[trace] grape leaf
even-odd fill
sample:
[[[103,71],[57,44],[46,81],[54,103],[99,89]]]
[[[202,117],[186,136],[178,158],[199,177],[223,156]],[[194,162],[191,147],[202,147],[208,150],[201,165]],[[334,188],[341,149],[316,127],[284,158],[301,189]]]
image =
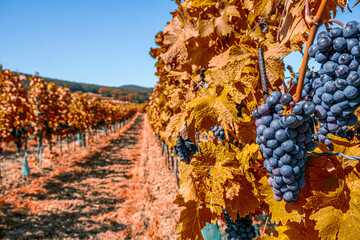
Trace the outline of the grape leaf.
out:
[[[191,6],[195,8],[207,6],[211,6],[217,4],[218,1],[214,0],[193,0],[195,1],[191,1],[190,4]]]
[[[229,185],[227,189],[226,194],[227,198],[225,199],[226,203],[226,208],[233,219],[237,219],[237,212],[241,218],[253,212],[260,207],[260,203],[257,196],[256,196],[254,187],[252,183],[248,181],[244,175],[239,176],[241,177],[236,177],[233,181],[229,181]]]
[[[205,198],[205,202],[210,205],[210,210],[215,213],[219,215],[221,215],[222,211],[222,207],[220,206],[225,206],[224,195],[224,185],[227,180],[233,178],[230,168],[221,166],[221,162],[217,162],[216,166],[211,167],[210,172],[209,185],[210,189],[206,194]]]
[[[346,154],[344,155],[359,157],[360,155],[360,143],[352,143],[347,140],[343,138],[338,137],[334,135],[331,135],[331,140],[334,144],[334,148],[333,152],[336,152]],[[344,169],[348,167],[353,168],[358,164],[358,161],[350,160],[346,158],[338,156],[337,158],[342,162],[342,165]]]
[[[251,164],[251,161],[255,161],[261,159],[262,159],[261,153],[260,152],[260,148],[258,144],[253,143],[251,144],[246,144],[242,150],[242,151],[237,152],[236,159],[237,159],[241,162],[240,163],[239,169],[243,172],[245,173],[249,168]]]
[[[198,127],[199,131],[205,131],[212,128],[216,123],[223,121],[230,121],[237,122],[237,110],[233,101],[229,100],[228,95],[229,91],[231,91],[231,87],[227,87],[221,91],[220,96],[213,90],[207,91],[208,94],[201,96],[188,103],[187,108],[190,113],[189,121],[197,120],[195,126]]]
[[[315,155],[310,154],[307,159],[306,164],[306,172],[305,176],[307,183],[309,183],[312,190],[322,191],[324,192],[333,191],[339,187],[339,179],[336,173],[334,164],[330,160],[328,157]]]
[[[193,166],[180,162],[180,166],[179,166],[181,177],[180,184],[180,188],[177,192],[183,197],[185,202],[192,201],[190,200],[197,201],[198,201],[198,197],[197,192],[196,185],[193,179],[192,172],[193,174]]]
[[[280,201],[276,201],[274,198],[274,195],[272,190],[272,186],[269,185],[267,181],[267,177],[263,177],[260,181],[261,184],[264,184],[260,187],[261,191],[261,195],[265,196],[265,200],[269,205],[269,209],[272,214],[272,220],[286,224],[289,220],[295,222],[301,222],[301,217],[304,215],[302,207],[295,203],[295,204],[286,203],[284,200]]]
[[[178,195],[174,203],[182,207],[187,207],[181,211],[180,215],[180,219],[176,225],[175,232],[179,233],[179,239],[203,239],[201,231],[202,228],[205,227],[207,222],[210,223],[215,220],[218,216],[212,213],[209,209],[202,205],[198,202],[194,201],[183,202],[185,201]]]
[[[307,239],[316,240],[320,239],[318,236],[318,231],[314,229],[315,225],[315,222],[308,219],[306,219],[306,225],[304,221],[299,222],[301,223],[289,221],[286,225],[287,229],[282,233],[287,235],[289,239],[294,240],[300,240]]]
[[[274,233],[271,233],[270,236],[265,234],[263,236],[255,238],[257,239],[255,240],[291,240],[285,233],[284,235],[284,231],[286,231],[290,228],[286,226],[277,226],[276,229],[276,235],[278,235],[279,236],[274,236]]]
[[[315,229],[319,230],[319,236],[323,239],[331,240],[337,237],[340,239],[357,239],[360,233],[359,222],[360,224],[360,195],[359,191],[360,189],[358,177],[356,175],[351,181],[348,177],[345,183],[336,190],[327,194],[320,192],[314,192],[314,196],[309,199],[306,207],[314,209],[314,213],[309,218],[316,221]]]

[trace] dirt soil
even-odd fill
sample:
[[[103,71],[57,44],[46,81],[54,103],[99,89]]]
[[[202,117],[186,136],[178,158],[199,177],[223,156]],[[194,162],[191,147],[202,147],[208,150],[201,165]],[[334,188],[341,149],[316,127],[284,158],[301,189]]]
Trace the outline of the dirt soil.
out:
[[[147,121],[145,114],[138,114],[118,132],[103,136],[97,136],[89,146],[75,149],[71,146],[70,152],[63,149],[64,154],[60,157],[59,150],[55,146],[51,152],[45,148],[42,168],[37,167],[35,156],[35,143],[30,149],[29,162],[31,176],[25,179],[21,174],[21,163],[22,155],[10,151],[0,157],[0,161],[7,172],[2,172],[2,181],[0,189],[0,239],[154,239],[177,239],[174,229],[175,224],[178,219],[180,211],[173,203],[177,190],[175,178],[165,165],[164,158]]]

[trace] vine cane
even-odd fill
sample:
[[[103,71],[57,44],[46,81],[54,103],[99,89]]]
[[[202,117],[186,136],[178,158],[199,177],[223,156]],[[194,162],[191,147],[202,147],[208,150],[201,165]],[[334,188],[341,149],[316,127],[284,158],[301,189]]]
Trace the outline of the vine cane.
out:
[[[306,1],[305,18],[306,22],[311,26],[310,31],[310,33],[307,41],[303,59],[300,71],[296,92],[294,99],[296,103],[300,101],[301,99],[303,88],[305,76],[308,64],[309,58],[309,48],[313,43],[317,32],[323,20],[324,19],[322,19],[325,8],[327,4],[328,0],[323,0],[315,17],[311,19],[309,12],[309,5],[308,0]]]

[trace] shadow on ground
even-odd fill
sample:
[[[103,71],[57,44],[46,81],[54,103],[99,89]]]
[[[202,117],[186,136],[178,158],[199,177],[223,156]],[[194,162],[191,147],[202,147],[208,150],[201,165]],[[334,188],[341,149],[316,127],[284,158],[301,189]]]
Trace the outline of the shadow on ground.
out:
[[[123,224],[109,221],[103,222],[90,220],[104,213],[116,211],[115,206],[124,202],[125,200],[112,195],[111,191],[105,192],[100,191],[101,182],[115,176],[126,180],[132,177],[129,170],[137,159],[128,159],[121,156],[121,151],[129,150],[136,145],[141,134],[142,123],[144,119],[144,115],[139,115],[128,129],[115,139],[111,140],[109,145],[101,148],[97,151],[91,152],[80,162],[74,164],[75,169],[69,168],[68,171],[53,176],[45,182],[42,187],[44,191],[39,193],[27,194],[22,195],[22,199],[30,198],[43,204],[50,204],[57,200],[74,201],[74,206],[70,209],[65,209],[49,211],[36,214],[29,214],[18,209],[13,209],[8,205],[1,205],[0,210],[6,217],[0,217],[0,239],[60,239],[64,238],[85,239],[93,237],[97,234],[111,230],[115,232],[123,231],[127,226]],[[97,185],[94,186],[86,180],[97,181]],[[46,173],[50,173],[56,169],[47,169]],[[31,177],[36,178],[43,176],[39,174]],[[110,182],[119,182],[119,180],[115,180]]]

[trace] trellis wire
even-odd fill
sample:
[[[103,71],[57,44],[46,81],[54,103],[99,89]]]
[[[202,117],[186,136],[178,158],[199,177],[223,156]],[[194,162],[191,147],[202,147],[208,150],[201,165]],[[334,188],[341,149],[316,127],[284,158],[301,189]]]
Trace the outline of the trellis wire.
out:
[[[276,7],[274,7],[269,11],[265,17],[261,18],[261,19],[253,29],[243,38],[239,44],[240,46],[252,32],[256,30],[255,29],[262,23],[265,23],[266,18],[270,15],[270,13],[278,7],[283,0],[281,0],[274,6]]]
[[[350,160],[360,160],[360,157],[351,156],[345,155],[342,153],[328,153],[330,152],[323,153],[313,152],[309,152],[310,154],[314,154],[322,156],[338,156],[343,157]]]

